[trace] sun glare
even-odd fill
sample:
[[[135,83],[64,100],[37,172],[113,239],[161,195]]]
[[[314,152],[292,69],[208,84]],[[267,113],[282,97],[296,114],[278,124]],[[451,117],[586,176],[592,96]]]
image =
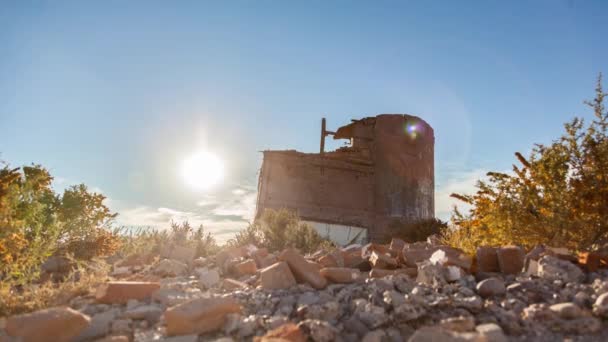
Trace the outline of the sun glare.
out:
[[[207,152],[200,152],[190,157],[183,162],[181,171],[184,181],[190,186],[199,190],[206,189],[216,184],[223,179],[224,167],[222,162],[218,157],[211,153]]]

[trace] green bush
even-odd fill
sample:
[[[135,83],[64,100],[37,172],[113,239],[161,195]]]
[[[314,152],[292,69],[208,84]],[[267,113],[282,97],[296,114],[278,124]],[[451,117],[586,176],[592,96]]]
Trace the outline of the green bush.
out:
[[[89,259],[95,256],[112,254],[118,247],[119,239],[108,230],[110,223],[115,216],[102,202],[106,199],[103,195],[89,192],[85,185],[74,186],[65,190],[61,195],[56,194],[51,187],[52,178],[48,170],[39,165],[11,168],[7,163],[0,170],[0,281],[23,283],[31,280],[36,277],[40,265],[52,254],[70,254],[79,259]]]
[[[437,234],[438,236],[443,230],[447,228],[447,223],[435,218],[431,219],[421,220],[414,222],[404,222],[400,220],[396,220],[390,223],[388,227],[388,236],[384,239],[388,242],[392,238],[398,238],[410,243],[412,242],[425,241],[429,236]]]
[[[259,220],[250,225],[242,231],[237,234],[228,244],[235,246],[253,244],[259,247],[265,247],[272,251],[279,251],[289,247],[296,248],[305,253],[313,252],[319,249],[331,246],[331,242],[322,238],[315,229],[300,220],[297,214],[293,211],[286,209],[275,210],[266,209]]]
[[[206,256],[216,253],[219,248],[215,240],[211,234],[205,231],[202,225],[195,229],[190,224],[187,220],[181,223],[171,222],[169,230],[162,230],[151,228],[142,228],[128,229],[124,227],[116,229],[116,235],[120,237],[121,241],[121,247],[119,251],[123,256],[136,255],[144,257],[154,257],[160,254],[162,246],[175,244],[176,245],[193,247],[196,251],[195,257]]]

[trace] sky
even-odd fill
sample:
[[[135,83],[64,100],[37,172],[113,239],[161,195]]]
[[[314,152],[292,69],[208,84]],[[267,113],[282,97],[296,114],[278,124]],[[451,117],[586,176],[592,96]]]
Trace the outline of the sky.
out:
[[[107,196],[107,204],[119,214],[117,225],[165,227],[172,220],[201,224],[223,242],[246,225],[253,215],[262,149],[295,149],[306,152],[318,151],[320,119],[326,116],[329,130],[349,123],[351,119],[386,113],[406,113],[420,116],[435,128],[435,215],[447,220],[454,201],[448,197],[451,192],[473,192],[475,182],[489,170],[502,171],[511,169],[515,150],[527,154],[535,143],[549,143],[561,134],[564,123],[575,116],[592,117],[582,101],[592,97],[598,72],[608,73],[608,2],[604,1],[291,1],[3,1],[0,6],[0,159],[13,165],[36,163],[51,169],[57,190],[81,182]],[[223,180],[211,188],[197,190],[184,181],[180,171],[185,159],[201,151],[211,152],[224,162]]]

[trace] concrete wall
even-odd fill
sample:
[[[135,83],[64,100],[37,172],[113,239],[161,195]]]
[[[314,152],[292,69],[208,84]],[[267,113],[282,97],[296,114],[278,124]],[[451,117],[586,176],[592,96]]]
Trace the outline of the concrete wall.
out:
[[[267,208],[277,209],[284,208],[295,209],[303,220],[346,226],[367,228],[367,237],[374,241],[382,239],[386,232],[386,227],[394,220],[410,222],[434,217],[434,131],[428,124],[418,117],[399,114],[384,114],[356,121],[337,130],[335,138],[351,139],[353,146],[322,154],[310,154],[293,151],[264,151],[264,157],[259,183],[256,218]]]
[[[301,218],[313,220],[322,219],[323,222],[345,224],[366,227],[371,226],[373,219],[373,179],[372,174],[373,170],[370,165],[354,164],[342,160],[321,157],[315,154],[306,154],[293,151],[265,151],[258,192],[257,216],[261,215],[263,209],[268,208],[276,209],[285,208],[296,210]]]

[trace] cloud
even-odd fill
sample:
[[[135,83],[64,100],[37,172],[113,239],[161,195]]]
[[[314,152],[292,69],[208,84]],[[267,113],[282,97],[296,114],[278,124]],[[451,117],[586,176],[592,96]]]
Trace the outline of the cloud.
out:
[[[470,194],[476,192],[475,184],[481,179],[485,179],[487,171],[480,169],[477,169],[464,172],[452,172],[445,183],[437,186],[435,194],[435,211],[437,217],[443,220],[449,219],[453,206],[456,205],[459,209],[468,210],[469,206],[466,204],[456,199],[450,197],[451,193]]]
[[[222,243],[233,237],[235,233],[243,229],[253,218],[255,209],[257,194],[256,188],[252,186],[240,185],[231,190],[227,193],[215,195],[206,195],[196,203],[196,207],[191,210],[178,210],[167,206],[159,207],[154,207],[142,205],[134,205],[117,200],[108,199],[107,203],[111,209],[120,213],[116,221],[118,225],[126,226],[151,227],[158,229],[167,229],[172,221],[177,222],[187,221],[195,227],[201,225],[216,238],[218,242]]]

